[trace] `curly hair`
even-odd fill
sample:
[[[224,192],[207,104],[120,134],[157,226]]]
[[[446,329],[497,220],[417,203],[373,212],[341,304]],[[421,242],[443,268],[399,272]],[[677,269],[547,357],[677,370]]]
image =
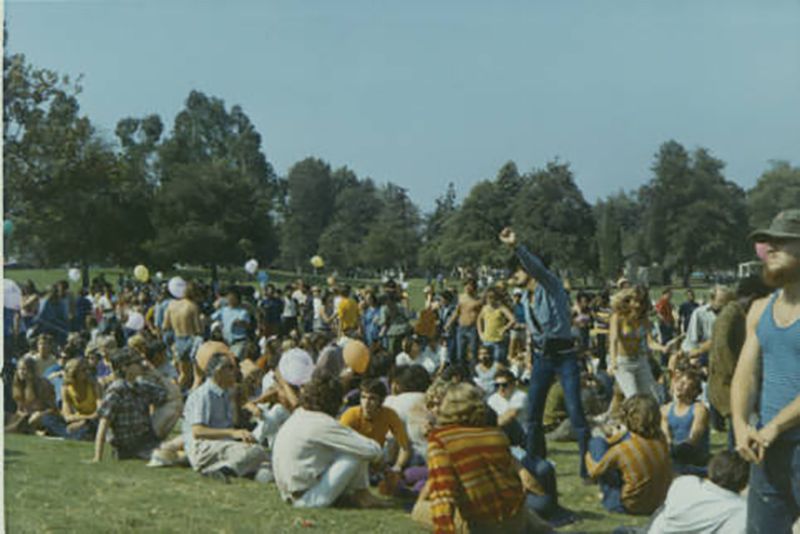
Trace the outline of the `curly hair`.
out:
[[[625,400],[622,406],[622,410],[623,422],[630,432],[637,434],[647,439],[656,439],[664,437],[660,428],[661,415],[658,403],[654,397],[648,394],[641,394],[636,394]]]
[[[342,404],[343,394],[343,390],[339,381],[327,376],[315,377],[301,388],[300,397],[300,404],[305,410],[323,412],[335,418]]]
[[[611,305],[613,312],[623,317],[631,319],[647,317],[650,309],[650,300],[646,289],[640,285],[626,288],[615,293],[611,299]],[[630,302],[637,300],[641,303],[638,312],[638,317],[632,317],[633,309]]]
[[[437,425],[459,425],[479,427],[487,426],[487,407],[484,401],[484,392],[478,387],[465,383],[450,385],[446,390],[439,406]]]

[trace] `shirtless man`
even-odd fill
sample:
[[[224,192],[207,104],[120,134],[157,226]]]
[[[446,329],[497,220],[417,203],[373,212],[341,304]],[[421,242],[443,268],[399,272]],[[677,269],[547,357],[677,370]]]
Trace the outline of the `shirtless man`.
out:
[[[764,270],[764,281],[776,290],[771,296],[753,302],[747,316],[747,333],[731,386],[731,409],[737,450],[742,457],[752,463],[748,497],[747,532],[789,532],[800,514],[800,209],[779,212],[768,229],[758,230],[751,235],[752,240],[767,246]]]
[[[463,365],[477,356],[478,340],[477,322],[482,306],[481,300],[477,297],[477,284],[474,278],[468,278],[465,284],[464,292],[460,294],[456,309],[444,330],[448,330],[453,321],[458,320],[458,325],[456,333],[456,346],[457,354],[454,363]]]
[[[195,292],[193,284],[189,283],[182,298],[171,301],[166,310],[162,327],[164,331],[173,330],[175,337],[175,342],[173,352],[176,366],[179,372],[179,385],[183,388],[187,388],[192,385],[193,366],[191,357],[196,338],[202,339],[203,330],[200,318],[200,308],[194,301]]]

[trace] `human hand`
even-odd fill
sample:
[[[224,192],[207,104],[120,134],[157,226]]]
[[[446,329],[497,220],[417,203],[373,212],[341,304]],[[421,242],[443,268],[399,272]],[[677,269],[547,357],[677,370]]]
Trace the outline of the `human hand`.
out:
[[[502,243],[513,247],[516,243],[516,235],[511,227],[506,227],[499,233],[499,238]]]
[[[734,430],[736,447],[736,452],[745,460],[752,463],[759,463],[763,457],[763,449],[759,438],[759,434],[754,427],[750,425],[739,427],[734,426]]]
[[[761,446],[761,455],[763,460],[763,455],[766,450],[778,437],[780,433],[776,424],[769,423],[757,432],[757,437],[758,441]]]
[[[233,431],[233,438],[242,442],[252,444],[257,443],[254,437],[250,431],[242,429],[238,429]]]
[[[250,412],[253,417],[260,418],[262,414],[261,410],[260,409],[255,403],[251,402],[248,402],[242,407],[249,412]]]

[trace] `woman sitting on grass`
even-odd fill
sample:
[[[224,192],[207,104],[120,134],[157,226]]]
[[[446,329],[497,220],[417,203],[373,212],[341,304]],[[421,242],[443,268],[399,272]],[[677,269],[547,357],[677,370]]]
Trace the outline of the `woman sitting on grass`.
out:
[[[12,385],[12,395],[17,407],[17,411],[12,417],[12,421],[4,428],[8,432],[31,433],[38,431],[43,431],[51,435],[62,436],[65,430],[63,422],[57,414],[54,389],[51,383],[38,374],[37,362],[34,358],[24,357],[18,362]]]
[[[590,440],[586,460],[589,475],[601,483],[603,507],[612,512],[645,515],[653,513],[664,501],[671,481],[671,464],[668,445],[660,427],[660,413],[658,404],[652,396],[644,394],[636,394],[625,401],[622,406],[623,421],[628,432],[621,432],[607,440],[603,437],[596,436]]]
[[[661,426],[670,447],[674,468],[677,473],[684,474],[705,474],[705,468],[709,455],[709,412],[705,405],[696,399],[702,391],[702,379],[697,371],[689,369],[676,375],[673,386],[674,400],[661,408],[662,418]]]
[[[79,435],[83,438],[92,439],[97,431],[98,411],[102,397],[101,388],[90,372],[89,367],[85,360],[79,358],[69,360],[65,365],[64,374],[64,383],[62,387],[62,415],[67,424],[67,429],[72,433]]]
[[[467,525],[471,533],[505,532],[512,533],[535,532],[550,532],[550,527],[525,506],[525,495],[518,471],[518,464],[510,453],[508,437],[497,426],[487,426],[488,409],[484,402],[482,389],[463,383],[450,386],[445,393],[438,411],[436,426],[429,434],[428,459],[429,476],[427,486],[423,491],[412,515],[416,520],[431,523],[436,533],[455,532]]]

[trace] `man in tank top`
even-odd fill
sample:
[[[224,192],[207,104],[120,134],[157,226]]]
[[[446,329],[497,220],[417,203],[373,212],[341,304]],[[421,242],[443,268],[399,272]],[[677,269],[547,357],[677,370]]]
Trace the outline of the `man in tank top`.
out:
[[[732,383],[731,404],[737,450],[741,456],[752,463],[748,499],[748,532],[790,532],[794,521],[800,517],[800,209],[779,212],[768,229],[755,231],[750,237],[756,242],[767,244],[764,271],[765,281],[777,290],[770,296],[754,302],[747,315],[747,335]]]

